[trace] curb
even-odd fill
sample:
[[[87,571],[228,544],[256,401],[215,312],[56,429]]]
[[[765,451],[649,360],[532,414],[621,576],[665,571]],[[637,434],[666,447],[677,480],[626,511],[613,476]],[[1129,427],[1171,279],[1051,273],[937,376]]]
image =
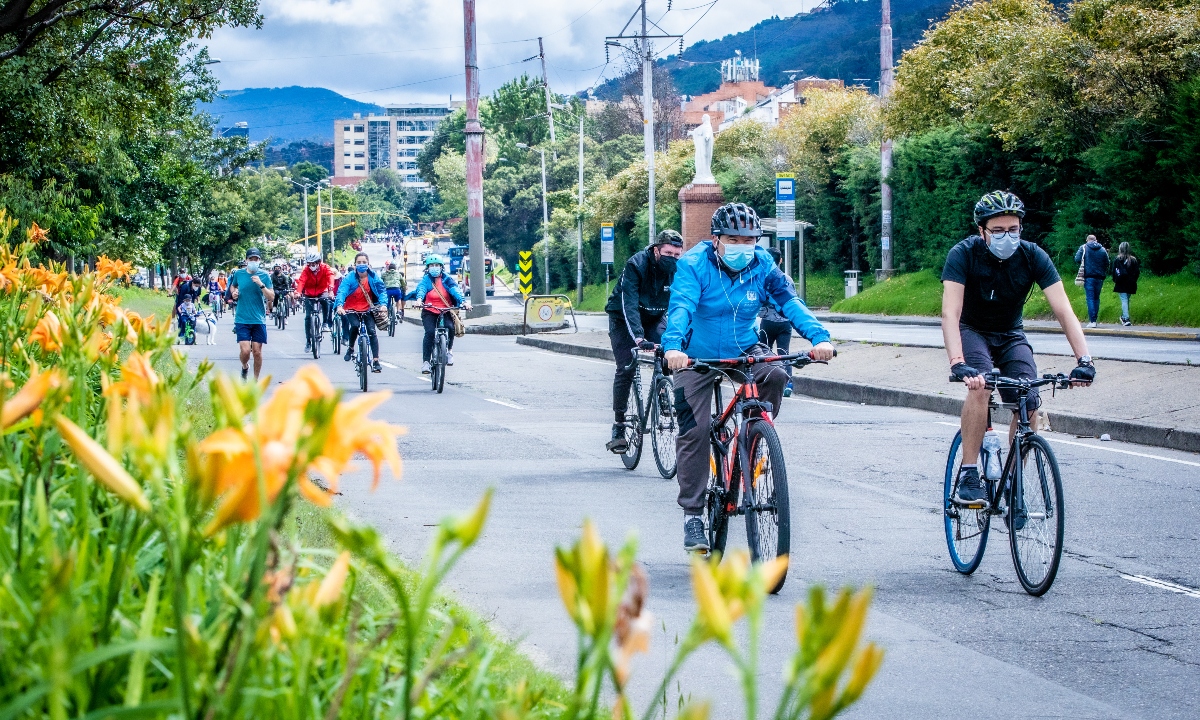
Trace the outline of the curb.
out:
[[[808,377],[797,374],[792,378],[795,391],[814,398],[871,405],[905,407],[954,416],[961,414],[963,400],[953,397],[849,382]],[[1200,452],[1200,432],[1191,430],[1082,415],[1046,411],[1046,415],[1054,431],[1074,435],[1096,437],[1106,433],[1116,440],[1138,444],[1192,452]],[[612,349],[581,346],[541,337],[521,336],[515,339],[518,344],[571,355],[614,361]],[[1002,410],[993,417],[999,422],[1007,422],[1007,418]]]
[[[894,318],[871,315],[863,315],[815,313],[817,320],[826,323],[866,323],[890,325],[941,327],[941,320],[934,318],[918,318],[914,317]],[[1084,328],[1085,335],[1161,340],[1200,341],[1200,333],[1193,332],[1171,331],[1129,330],[1110,328]],[[1025,333],[1064,334],[1060,328],[1025,325],[1024,329]]]

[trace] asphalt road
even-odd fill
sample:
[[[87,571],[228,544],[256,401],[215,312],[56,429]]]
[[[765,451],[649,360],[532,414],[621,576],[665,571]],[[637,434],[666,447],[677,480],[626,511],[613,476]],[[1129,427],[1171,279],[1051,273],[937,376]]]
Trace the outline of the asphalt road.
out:
[[[1004,535],[994,535],[980,570],[970,578],[954,573],[947,557],[940,508],[942,468],[957,419],[925,412],[792,398],[776,423],[785,448],[791,496],[794,551],[787,586],[768,605],[761,666],[763,707],[779,693],[782,664],[795,647],[793,608],[810,584],[874,586],[877,592],[866,634],[888,651],[881,673],[848,718],[1007,718],[1025,716],[1085,718],[1196,718],[1200,696],[1200,455],[1050,434],[1066,479],[1066,556],[1053,589],[1043,598],[1028,597],[1017,584]],[[569,679],[574,663],[575,636],[553,583],[552,548],[577,538],[583,518],[592,517],[612,544],[635,534],[651,581],[650,611],[662,621],[650,653],[636,663],[634,695],[641,706],[694,612],[675,483],[660,479],[648,454],[632,473],[602,447],[609,433],[612,368],[607,363],[517,346],[512,338],[471,335],[460,339],[444,395],[434,395],[418,372],[420,328],[402,324],[395,338],[382,337],[385,372],[371,377],[373,387],[395,393],[378,414],[410,429],[400,442],[406,470],[402,483],[386,481],[372,494],[366,474],[344,481],[341,508],[380,527],[398,554],[419,560],[440,517],[468,510],[487,487],[496,487],[492,516],[479,544],[449,579],[449,589],[522,644],[537,662]],[[681,679],[685,693],[714,700],[714,718],[741,715],[740,693],[722,654],[708,650],[694,657]],[[265,370],[283,380],[304,362],[300,323],[283,332],[270,331]],[[197,346],[227,372],[237,372],[236,349],[226,323],[215,347]],[[357,392],[350,364],[328,355],[319,363],[336,383]],[[745,547],[745,530],[736,525],[730,547]]]

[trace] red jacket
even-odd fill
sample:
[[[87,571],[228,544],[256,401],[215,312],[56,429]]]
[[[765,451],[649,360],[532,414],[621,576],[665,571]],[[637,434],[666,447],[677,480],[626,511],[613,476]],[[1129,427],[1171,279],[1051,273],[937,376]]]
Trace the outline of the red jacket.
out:
[[[297,279],[295,287],[299,294],[306,297],[317,297],[332,290],[332,274],[328,265],[321,263],[315,273],[306,265]]]

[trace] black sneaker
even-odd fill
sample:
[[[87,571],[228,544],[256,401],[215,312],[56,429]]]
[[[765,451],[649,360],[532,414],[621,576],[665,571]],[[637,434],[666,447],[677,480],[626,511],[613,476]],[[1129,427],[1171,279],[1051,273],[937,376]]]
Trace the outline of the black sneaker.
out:
[[[625,435],[625,425],[622,423],[614,423],[612,429],[612,439],[606,444],[606,448],[613,453],[620,454],[625,452],[628,448],[628,441]]]
[[[347,350],[344,356],[344,360],[349,363],[353,358],[354,350],[352,348]]]
[[[961,505],[970,505],[987,504],[987,492],[979,474],[978,467],[960,468],[957,486],[953,498],[954,502]]]
[[[372,363],[371,368],[373,373],[382,373],[382,367],[379,360],[375,359]]]
[[[686,519],[684,529],[684,546],[686,551],[691,552],[706,552],[710,549],[707,539],[703,522],[699,516],[691,516]]]
[[[244,366],[241,370],[241,379],[245,381],[248,377],[249,368]]]

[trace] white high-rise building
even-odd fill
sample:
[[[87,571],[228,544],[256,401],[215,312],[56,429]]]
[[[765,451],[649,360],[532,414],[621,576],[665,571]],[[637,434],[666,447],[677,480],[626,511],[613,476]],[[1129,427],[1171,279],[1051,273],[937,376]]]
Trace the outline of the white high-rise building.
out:
[[[427,190],[430,186],[429,180],[420,177],[416,162],[417,157],[426,143],[432,138],[440,122],[463,103],[459,101],[437,104],[408,103],[385,105],[387,114],[362,116],[356,113],[353,118],[336,120],[334,128],[334,182],[339,185],[353,185],[369,175],[372,170],[385,167],[395,170],[400,176],[405,187]]]

